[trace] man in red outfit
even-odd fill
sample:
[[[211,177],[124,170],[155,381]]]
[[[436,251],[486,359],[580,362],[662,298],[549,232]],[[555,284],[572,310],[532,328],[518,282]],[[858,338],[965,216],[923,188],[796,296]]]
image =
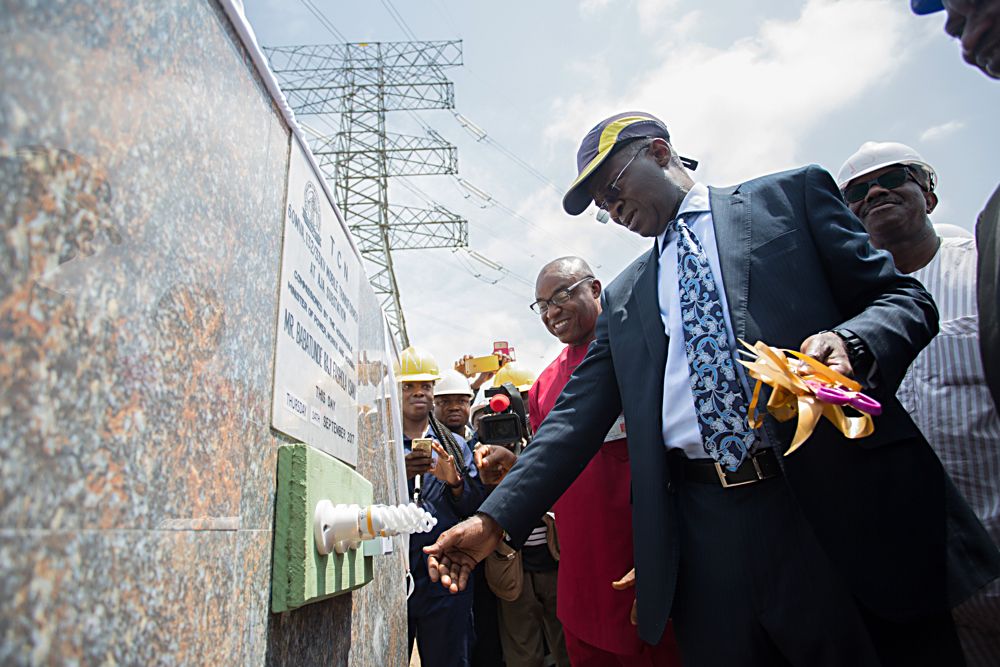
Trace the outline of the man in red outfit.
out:
[[[604,446],[554,506],[560,551],[556,612],[563,626],[567,650],[573,667],[616,665],[630,666],[677,665],[681,664],[671,629],[655,647],[640,640],[634,625],[633,552],[630,498],[630,470],[624,420],[620,417],[605,439]],[[541,373],[529,392],[529,413],[533,431],[542,423],[593,339],[600,306],[601,285],[585,261],[577,257],[564,257],[548,263],[537,276],[533,310],[539,313],[548,331],[566,345],[557,358]]]

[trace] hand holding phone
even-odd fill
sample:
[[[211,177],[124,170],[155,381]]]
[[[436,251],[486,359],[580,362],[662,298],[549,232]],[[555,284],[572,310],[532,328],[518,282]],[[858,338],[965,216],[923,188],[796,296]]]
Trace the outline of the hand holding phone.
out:
[[[428,438],[416,438],[411,441],[411,451],[405,457],[405,461],[407,478],[411,479],[420,474],[430,471],[433,460],[432,453],[432,440]]]

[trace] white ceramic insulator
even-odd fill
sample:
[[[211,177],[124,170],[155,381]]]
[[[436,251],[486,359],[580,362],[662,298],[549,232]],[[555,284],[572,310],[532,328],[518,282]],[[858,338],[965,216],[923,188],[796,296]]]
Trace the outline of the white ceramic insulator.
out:
[[[379,505],[368,508],[372,515],[372,522],[375,535],[387,536],[394,535],[427,532],[437,523],[437,519],[428,512],[411,503],[409,505],[387,506]]]
[[[377,505],[364,507],[354,504],[333,505],[329,500],[322,500],[317,504],[314,516],[314,538],[317,550],[322,556],[334,552],[342,554],[348,550],[358,548],[362,541],[382,536],[428,532],[436,525],[437,519],[427,511],[413,504],[393,506]],[[369,518],[371,527],[369,531]]]

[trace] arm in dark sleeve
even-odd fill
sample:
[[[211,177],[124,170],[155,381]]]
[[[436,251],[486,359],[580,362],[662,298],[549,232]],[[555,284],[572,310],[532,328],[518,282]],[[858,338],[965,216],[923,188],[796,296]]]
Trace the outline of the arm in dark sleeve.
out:
[[[452,503],[454,507],[456,515],[462,518],[466,518],[473,515],[480,507],[487,494],[486,489],[479,478],[467,475],[463,477],[463,490],[461,495],[456,497],[448,490],[446,495]]]
[[[456,437],[463,451],[467,473],[462,475],[463,490],[460,496],[456,496],[447,489],[445,494],[453,506],[456,514],[462,518],[467,518],[477,511],[487,495],[487,491],[477,473],[470,446],[461,438]]]
[[[573,482],[600,448],[606,434],[621,411],[621,405],[610,348],[606,306],[597,323],[596,340],[592,342],[587,354],[566,385],[552,410],[542,423],[534,438],[511,471],[483,504],[480,511],[494,518],[509,534],[514,545],[520,546],[541,517]]]
[[[832,177],[820,167],[812,166],[807,171],[805,200],[810,230],[820,254],[832,293],[842,312],[849,317],[837,327],[850,330],[865,342],[877,365],[880,394],[893,395],[906,371],[920,350],[924,348],[938,331],[938,315],[934,301],[918,281],[897,271],[889,253],[874,249],[862,224],[843,201]]]

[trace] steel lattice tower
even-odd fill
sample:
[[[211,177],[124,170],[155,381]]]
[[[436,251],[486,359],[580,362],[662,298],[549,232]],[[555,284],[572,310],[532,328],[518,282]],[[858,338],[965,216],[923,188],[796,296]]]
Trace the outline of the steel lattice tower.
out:
[[[404,349],[409,343],[391,252],[401,250],[468,246],[468,221],[439,206],[429,209],[390,205],[388,199],[388,177],[457,173],[457,150],[430,128],[425,138],[386,132],[386,111],[454,108],[454,86],[444,75],[443,68],[462,65],[461,41],[414,42],[358,43],[265,48],[272,68],[296,115],[340,114],[339,133],[313,141],[311,147],[326,177],[333,180],[339,205],[369,266],[369,277],[376,294],[380,296],[394,335]]]

